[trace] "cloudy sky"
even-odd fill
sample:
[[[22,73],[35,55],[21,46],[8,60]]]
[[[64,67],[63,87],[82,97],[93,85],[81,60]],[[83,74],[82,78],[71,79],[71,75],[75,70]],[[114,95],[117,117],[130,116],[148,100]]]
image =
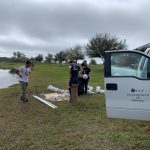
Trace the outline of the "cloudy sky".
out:
[[[150,42],[150,16],[149,18],[150,10],[150,0],[0,0],[0,56],[12,56],[14,51],[19,51],[29,56],[35,56],[39,54],[45,55],[48,53],[54,54],[59,51],[79,44],[83,46],[86,45],[89,40],[98,33],[109,33],[112,35],[116,36],[120,39],[125,39],[129,49],[137,47]]]

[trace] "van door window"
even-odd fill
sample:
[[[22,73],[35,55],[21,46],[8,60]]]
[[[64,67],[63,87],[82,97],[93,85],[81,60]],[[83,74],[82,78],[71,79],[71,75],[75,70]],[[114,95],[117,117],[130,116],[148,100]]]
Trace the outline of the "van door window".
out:
[[[129,52],[125,53],[112,53],[111,56],[111,76],[131,76],[136,77],[142,79],[150,79],[150,59],[145,56],[141,56],[143,55],[136,53],[132,53]]]

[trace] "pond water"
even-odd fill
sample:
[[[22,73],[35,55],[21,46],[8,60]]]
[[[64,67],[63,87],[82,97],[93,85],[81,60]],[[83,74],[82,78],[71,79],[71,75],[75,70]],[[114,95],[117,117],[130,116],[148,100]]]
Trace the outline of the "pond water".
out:
[[[17,76],[14,74],[9,73],[9,70],[1,69],[0,70],[0,89],[7,88],[12,85],[19,83],[17,79]]]

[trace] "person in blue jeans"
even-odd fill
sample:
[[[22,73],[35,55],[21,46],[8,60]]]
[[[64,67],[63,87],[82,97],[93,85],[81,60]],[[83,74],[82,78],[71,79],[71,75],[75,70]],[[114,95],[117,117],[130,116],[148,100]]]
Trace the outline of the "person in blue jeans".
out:
[[[69,63],[69,73],[70,77],[69,84],[69,91],[71,95],[71,85],[74,84],[78,84],[79,83],[79,79],[78,74],[79,76],[79,70],[80,70],[78,65],[77,65],[75,61],[70,60]]]

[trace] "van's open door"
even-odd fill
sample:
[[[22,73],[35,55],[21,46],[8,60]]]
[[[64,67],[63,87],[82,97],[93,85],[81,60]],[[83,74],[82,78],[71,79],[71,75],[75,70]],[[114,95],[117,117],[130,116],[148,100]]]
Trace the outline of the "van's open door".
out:
[[[105,90],[106,104],[107,116],[111,118],[122,118],[127,119],[146,120],[150,120],[150,57],[142,52],[124,50],[126,51],[107,51],[105,55]]]

